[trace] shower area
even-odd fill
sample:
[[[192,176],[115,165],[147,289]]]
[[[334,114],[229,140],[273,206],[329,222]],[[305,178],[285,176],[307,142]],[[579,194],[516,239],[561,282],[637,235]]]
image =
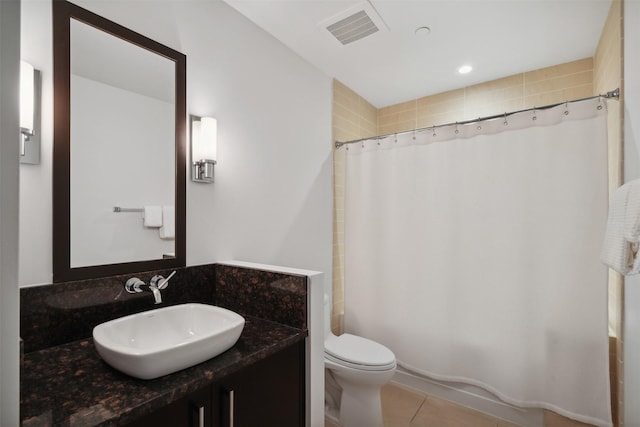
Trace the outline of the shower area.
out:
[[[598,50],[609,53],[427,97],[378,110],[341,83],[334,81],[334,141],[359,141],[339,146],[334,152],[335,208],[333,302],[332,326],[335,333],[348,332],[374,339],[394,351],[401,369],[397,380],[411,387],[424,380],[446,391],[449,398],[469,406],[466,396],[478,394],[477,402],[493,400],[515,414],[511,420],[528,426],[544,425],[533,415],[526,415],[524,408],[544,409],[597,426],[620,425],[619,391],[622,279],[599,262],[610,193],[621,184],[620,145],[621,101],[594,97],[620,87],[620,56],[610,55],[620,25],[614,6]]]

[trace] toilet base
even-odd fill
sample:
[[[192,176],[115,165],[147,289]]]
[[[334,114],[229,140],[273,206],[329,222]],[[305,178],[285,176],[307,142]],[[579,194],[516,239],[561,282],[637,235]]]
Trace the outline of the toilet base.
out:
[[[395,367],[388,371],[370,371],[365,375],[348,368],[336,367],[335,363],[330,365],[337,369],[325,369],[325,394],[326,414],[332,418],[336,418],[342,427],[383,427],[383,422],[380,391],[382,386],[391,379],[395,371]]]
[[[357,393],[353,393],[348,390],[343,389],[340,407],[339,422],[342,427],[360,427],[364,426],[371,427],[383,427],[383,421],[380,394],[380,387],[366,389],[358,388]]]

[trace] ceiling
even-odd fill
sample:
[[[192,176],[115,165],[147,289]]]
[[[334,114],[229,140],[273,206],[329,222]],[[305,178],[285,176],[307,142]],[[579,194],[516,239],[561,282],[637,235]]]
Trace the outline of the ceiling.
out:
[[[378,108],[523,72],[593,56],[612,0],[323,0],[224,0],[230,5],[316,67],[345,84]],[[380,30],[357,41],[343,45],[326,29],[327,25],[360,10],[365,10]],[[470,64],[474,71],[461,76],[456,70],[464,64]],[[415,29],[429,26],[429,34],[416,34]]]

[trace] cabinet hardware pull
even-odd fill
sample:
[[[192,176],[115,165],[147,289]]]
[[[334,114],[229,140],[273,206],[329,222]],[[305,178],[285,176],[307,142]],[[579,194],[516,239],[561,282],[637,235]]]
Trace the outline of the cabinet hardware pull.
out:
[[[199,406],[198,409],[198,426],[200,427],[204,427],[205,425],[205,407],[203,406]]]
[[[223,387],[222,390],[221,408],[222,414],[222,423],[227,427],[234,427],[235,409],[235,395],[234,390]]]
[[[234,390],[229,390],[229,427],[234,427]]]

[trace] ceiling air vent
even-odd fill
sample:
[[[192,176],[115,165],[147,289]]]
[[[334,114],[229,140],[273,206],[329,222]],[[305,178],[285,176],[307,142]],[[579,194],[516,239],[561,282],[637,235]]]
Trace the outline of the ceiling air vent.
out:
[[[327,30],[344,45],[351,43],[379,31],[378,27],[373,22],[364,10],[362,10],[327,27]]]
[[[321,24],[343,45],[355,42],[377,32],[382,29],[386,29],[386,26],[379,15],[375,11],[369,2],[363,2],[337,15]]]

